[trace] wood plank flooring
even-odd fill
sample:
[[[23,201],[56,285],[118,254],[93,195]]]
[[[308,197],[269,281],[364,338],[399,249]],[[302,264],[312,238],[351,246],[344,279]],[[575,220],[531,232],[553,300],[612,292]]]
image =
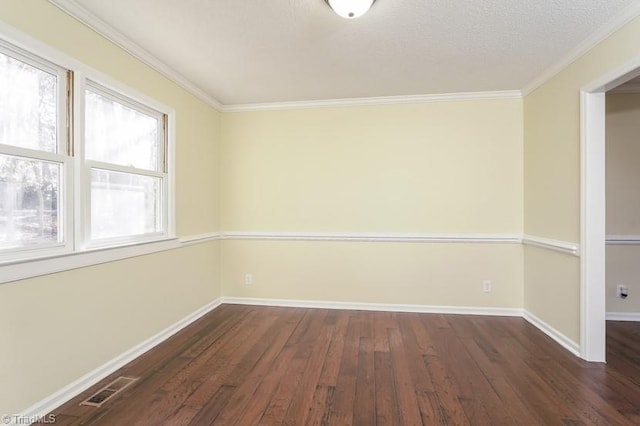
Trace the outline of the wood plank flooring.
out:
[[[608,364],[590,364],[575,358],[521,318],[511,318],[223,305],[54,412],[57,425],[429,425],[640,425],[640,323],[608,323]],[[78,404],[119,375],[139,377],[138,381],[97,409]]]

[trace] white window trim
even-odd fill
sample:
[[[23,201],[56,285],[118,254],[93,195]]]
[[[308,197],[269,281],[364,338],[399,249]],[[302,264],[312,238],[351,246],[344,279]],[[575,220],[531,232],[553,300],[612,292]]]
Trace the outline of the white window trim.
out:
[[[170,192],[169,171],[165,169],[165,162],[169,159],[166,150],[168,134],[164,130],[164,119],[166,113],[158,109],[154,109],[147,103],[118,91],[108,88],[90,78],[85,78],[80,83],[83,101],[86,97],[87,90],[109,99],[112,99],[127,107],[156,118],[158,135],[162,135],[158,150],[156,170],[142,169],[131,166],[125,166],[112,163],[87,159],[84,152],[80,152],[76,157],[80,166],[81,178],[78,183],[84,185],[80,196],[84,211],[82,224],[84,225],[82,230],[84,249],[116,246],[163,239],[171,237],[169,229],[169,208],[168,201]],[[161,211],[160,223],[162,228],[162,232],[147,233],[140,235],[133,235],[118,237],[95,239],[90,239],[92,222],[91,211],[91,174],[93,169],[160,179],[161,183],[160,199]],[[87,145],[83,142],[82,149]],[[86,108],[82,108],[83,113]],[[80,122],[85,123],[84,119]]]
[[[139,243],[120,246],[79,251],[63,254],[45,256],[33,259],[16,260],[0,265],[0,284],[81,268],[150,254],[182,247],[181,241],[177,237],[163,240],[144,243]]]
[[[180,243],[175,235],[175,134],[176,114],[174,109],[135,89],[28,35],[3,22],[0,22],[0,40],[27,52],[32,52],[33,58],[44,60],[73,72],[75,83],[73,90],[74,109],[73,114],[73,139],[80,142],[84,137],[84,94],[85,82],[89,80],[112,91],[125,94],[127,97],[166,115],[168,127],[166,149],[167,164],[166,193],[166,233],[151,241],[142,240],[118,245],[90,249],[85,246],[87,239],[83,229],[83,221],[73,219],[86,216],[84,202],[73,197],[80,193],[83,154],[81,143],[76,143],[74,157],[66,157],[66,162],[73,162],[73,167],[67,167],[63,174],[64,182],[69,188],[65,198],[66,228],[73,231],[67,237],[67,247],[63,250],[49,246],[38,249],[30,248],[28,257],[22,259],[0,260],[0,284],[36,276],[65,271],[82,267],[163,251],[180,247]],[[44,159],[46,153],[37,151],[39,157]],[[65,136],[66,127],[58,130]],[[64,146],[60,146],[59,151],[65,154]],[[60,162],[60,156],[56,155],[56,162]],[[61,145],[66,138],[59,138]],[[66,106],[60,111],[66,111]]]
[[[27,161],[31,160],[55,163],[60,165],[59,184],[58,209],[62,219],[59,223],[62,232],[61,241],[13,248],[10,253],[0,253],[0,266],[4,260],[12,260],[22,258],[29,258],[68,253],[73,251],[73,235],[70,231],[73,227],[73,197],[69,196],[73,190],[73,174],[72,159],[67,151],[67,94],[68,81],[67,76],[68,70],[64,67],[34,54],[30,51],[1,38],[0,40],[0,52],[37,69],[57,77],[56,136],[56,151],[52,152],[11,145],[0,145],[0,154],[21,158]]]
[[[73,170],[70,164],[73,160],[67,156],[59,156],[49,153],[45,155],[31,156],[27,157],[19,154],[27,149],[15,147],[3,147],[1,153],[19,156],[23,158],[41,160],[59,163],[62,165],[60,172],[60,187],[64,188],[58,199],[59,210],[63,209],[62,214],[63,240],[59,242],[29,246],[17,247],[6,254],[0,254],[0,267],[6,264],[9,264],[16,260],[36,258],[73,253],[73,235],[67,229],[73,229],[73,211],[71,207],[73,204],[72,196]],[[55,159],[50,159],[49,156],[55,156]]]

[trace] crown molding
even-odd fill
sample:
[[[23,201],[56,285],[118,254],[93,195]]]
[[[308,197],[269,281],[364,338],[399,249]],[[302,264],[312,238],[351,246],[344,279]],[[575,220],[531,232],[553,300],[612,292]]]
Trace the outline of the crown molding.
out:
[[[47,0],[52,4],[115,44],[215,109],[222,112],[238,112],[284,110],[337,107],[405,104],[506,99],[519,99],[529,94],[556,75],[584,54],[632,20],[640,15],[640,3],[629,6],[570,52],[566,57],[552,65],[520,90],[469,92],[416,95],[334,99],[320,100],[224,105],[184,76],[160,60],[149,52],[82,6],[74,0]]]
[[[531,93],[565,69],[574,62],[625,25],[640,15],[640,2],[636,2],[623,10],[612,19],[602,26],[596,32],[592,34],[575,48],[569,52],[566,56],[549,67],[522,88],[523,97]]]
[[[331,107],[425,103],[501,99],[517,99],[522,98],[522,93],[518,90],[450,93],[421,95],[371,97],[302,101],[265,103],[239,104],[223,105],[216,99],[178,72],[78,3],[74,0],[47,0],[52,4],[79,21],[138,59],[195,96],[219,111],[226,112],[234,112],[301,109]]]
[[[52,4],[107,39],[167,78],[212,107],[217,110],[221,110],[222,104],[216,99],[207,93],[181,74],[160,60],[155,56],[131,40],[123,34],[76,2],[75,0],[47,0]]]
[[[247,104],[225,105],[221,108],[221,112],[238,112],[284,110],[339,107],[365,106],[427,103],[484,100],[515,99],[521,99],[522,95],[521,91],[517,90],[503,91],[464,92],[454,93],[396,96],[333,99],[321,100],[262,103]]]
[[[47,0],[52,4],[115,44],[215,109],[222,112],[234,112],[301,109],[331,107],[402,104],[501,99],[519,99],[523,97],[520,90],[502,91],[468,92],[425,95],[393,96],[302,101],[224,105],[188,79],[165,63],[88,10],[74,0]]]

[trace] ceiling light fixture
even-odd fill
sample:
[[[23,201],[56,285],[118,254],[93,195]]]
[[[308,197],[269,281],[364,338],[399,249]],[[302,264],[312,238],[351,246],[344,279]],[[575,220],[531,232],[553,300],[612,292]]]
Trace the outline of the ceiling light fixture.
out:
[[[344,18],[349,19],[355,19],[365,14],[370,8],[375,1],[376,0],[325,0],[326,3],[332,8],[335,13]]]

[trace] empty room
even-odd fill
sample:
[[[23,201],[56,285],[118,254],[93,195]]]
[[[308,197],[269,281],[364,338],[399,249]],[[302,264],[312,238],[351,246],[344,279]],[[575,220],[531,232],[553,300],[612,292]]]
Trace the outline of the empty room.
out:
[[[129,425],[467,425],[640,424],[640,284],[638,276],[640,237],[640,0],[276,0],[0,0],[0,424]]]

